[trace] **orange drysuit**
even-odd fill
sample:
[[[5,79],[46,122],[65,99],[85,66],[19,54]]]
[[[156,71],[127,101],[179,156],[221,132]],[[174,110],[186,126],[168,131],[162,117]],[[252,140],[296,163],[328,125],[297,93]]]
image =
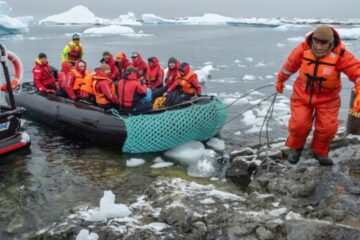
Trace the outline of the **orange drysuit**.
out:
[[[333,29],[334,34],[334,47],[326,56],[319,58],[315,57],[311,49],[312,39],[313,32],[300,44],[293,50],[284,64],[278,75],[278,82],[285,82],[293,74],[300,70],[299,75],[295,81],[293,87],[293,93],[291,97],[291,116],[288,127],[289,131],[289,135],[286,144],[290,148],[298,149],[304,146],[306,139],[312,128],[313,122],[315,120],[315,129],[312,141],[312,148],[314,153],[320,156],[327,156],[329,151],[330,144],[338,129],[338,115],[341,102],[340,94],[341,86],[340,72],[345,73],[349,79],[360,86],[360,62],[353,54],[348,51],[342,43],[339,34]]]

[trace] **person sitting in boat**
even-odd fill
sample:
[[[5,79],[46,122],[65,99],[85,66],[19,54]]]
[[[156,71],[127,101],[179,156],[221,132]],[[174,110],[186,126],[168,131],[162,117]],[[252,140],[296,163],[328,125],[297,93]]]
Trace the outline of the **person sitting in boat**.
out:
[[[79,100],[80,94],[80,88],[85,76],[87,73],[86,68],[87,66],[85,61],[84,60],[80,60],[75,63],[75,67],[69,72],[66,80],[65,89],[67,96],[71,99],[75,101]]]
[[[110,66],[106,64],[102,64],[98,70],[97,69],[96,73],[93,78],[93,87],[96,103],[99,106],[105,109],[109,109],[114,107],[118,105],[118,98],[116,94],[115,85],[111,79],[111,71]]]
[[[152,109],[152,102],[146,102],[144,99],[148,91],[148,89],[145,83],[138,80],[137,73],[137,69],[131,66],[126,69],[123,78],[119,80],[118,87],[118,93],[119,99],[120,111],[127,112],[135,112],[139,113],[148,111]]]
[[[104,53],[103,51],[103,56],[101,60],[100,61],[101,64],[106,64],[110,66],[111,72],[111,78],[112,80],[116,80],[116,72],[115,61],[112,54],[110,52],[106,51]]]
[[[92,71],[85,76],[83,81],[80,87],[80,100],[87,101],[85,102],[91,103],[95,102],[95,97],[93,87],[93,82],[96,71]]]
[[[166,106],[170,106],[178,104],[184,101],[190,100],[193,96],[201,95],[202,88],[199,81],[198,82],[197,74],[191,71],[189,64],[184,62],[180,64],[179,69],[179,73],[176,79],[173,83],[167,90],[164,94],[166,97]]]
[[[76,33],[72,35],[72,41],[71,41],[65,46],[61,55],[62,61],[62,62],[67,61],[71,62],[74,66],[75,64],[75,62],[82,59],[84,54],[84,50],[82,45],[80,43],[80,34]]]
[[[35,61],[35,65],[32,72],[33,72],[33,76],[34,84],[37,90],[41,92],[50,93],[55,93],[56,89],[56,82],[54,77],[52,68],[49,66],[46,54],[44,53],[40,53],[36,59]]]
[[[68,74],[72,69],[73,67],[71,63],[67,61],[65,61],[62,63],[62,67],[60,71],[58,80],[59,84],[59,88],[58,86],[57,89],[56,93],[58,96],[65,97],[67,96],[65,89],[66,87],[66,82]]]
[[[117,80],[120,80],[123,76],[125,72],[125,71],[131,64],[127,58],[127,57],[125,53],[119,53],[116,55],[116,59],[115,64],[116,70]]]
[[[159,63],[159,59],[156,57],[150,57],[148,60],[148,68],[146,72],[146,81],[147,87],[153,90],[160,88],[163,86],[163,81],[164,71],[162,67],[161,67]]]
[[[141,54],[137,52],[135,52],[131,55],[132,61],[132,66],[134,66],[137,70],[137,75],[138,79],[145,79],[146,73],[147,68],[148,70],[148,66],[145,61],[143,61]]]
[[[180,63],[176,58],[172,57],[168,60],[168,70],[165,79],[165,83],[168,89],[171,85],[172,85],[178,75],[179,71],[178,70]]]

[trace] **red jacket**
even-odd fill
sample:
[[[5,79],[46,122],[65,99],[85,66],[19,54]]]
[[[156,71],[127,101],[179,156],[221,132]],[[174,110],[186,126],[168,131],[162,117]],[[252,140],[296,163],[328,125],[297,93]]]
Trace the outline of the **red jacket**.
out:
[[[146,71],[148,68],[148,66],[146,62],[144,62],[140,53],[138,53],[138,56],[135,62],[133,60],[132,64],[137,70],[137,76],[138,78],[145,77],[146,75]]]
[[[59,74],[59,80],[58,78],[60,86],[60,87],[65,90],[66,84],[67,75],[69,72],[72,66],[72,64],[70,62],[66,61],[65,60],[62,64],[62,68]]]
[[[146,95],[147,91],[147,89],[146,85],[141,84],[137,77],[136,73],[130,73],[132,74],[128,75],[127,79],[123,79],[119,80],[118,87],[119,104],[125,108],[132,108],[140,101],[142,97]]]
[[[345,50],[344,46],[341,42],[340,36],[335,29],[333,29],[334,35],[334,49],[332,50],[335,54],[339,54],[343,51],[342,55],[339,59],[336,64],[336,71],[345,73],[351,81],[356,82],[360,77],[360,62],[353,54],[346,50]],[[304,51],[311,49],[311,42],[313,33],[309,34],[305,41],[301,43],[293,50],[284,64],[282,70],[279,71],[278,76],[278,80],[284,82],[291,76],[289,75],[296,73],[299,69],[302,63],[303,59]],[[294,84],[302,84],[299,80]]]
[[[35,87],[41,92],[46,92],[47,88],[46,87],[47,85],[52,84],[55,86],[55,80],[51,67],[46,63],[42,64],[39,59],[36,59],[35,61],[35,65],[32,72],[33,72],[33,78]]]
[[[178,72],[178,68],[180,64],[180,62],[177,62],[175,66],[175,68],[171,69],[168,67],[168,70],[165,78],[165,82],[168,88],[172,85],[178,75],[179,71]]]
[[[127,67],[131,66],[131,64],[127,58],[125,53],[122,53],[123,57],[122,61],[119,63],[120,62],[115,62],[116,71],[117,79],[119,80],[123,78],[123,74],[124,74]]]
[[[107,100],[115,104],[118,104],[118,97],[113,93],[112,86],[112,81],[108,80],[97,81],[95,88],[96,92],[101,93],[104,95]],[[108,78],[109,80],[109,76],[105,74],[102,70],[98,70],[95,75],[94,78],[95,79],[103,79]]]
[[[105,59],[103,57],[100,61],[100,63],[109,65],[110,66],[111,74],[111,79],[117,78],[116,77],[117,73],[116,68],[116,63],[111,53],[110,55],[109,53],[110,57],[108,61],[103,60]]]
[[[149,89],[150,88],[152,90],[159,88],[163,86],[163,83],[164,71],[159,64],[159,59],[155,57],[153,59],[153,65],[151,68],[149,63],[148,68],[146,72],[146,83]]]

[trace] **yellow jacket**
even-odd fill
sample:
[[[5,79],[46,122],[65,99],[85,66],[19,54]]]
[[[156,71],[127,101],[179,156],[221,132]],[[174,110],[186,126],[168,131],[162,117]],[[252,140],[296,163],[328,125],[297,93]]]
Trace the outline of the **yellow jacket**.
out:
[[[81,56],[80,58],[81,60],[84,54],[84,49],[81,44],[76,45],[75,42],[71,41],[70,40],[69,44],[66,45],[63,50],[61,55],[62,61],[62,62],[67,61],[74,62],[74,60],[70,60],[68,57],[68,56],[71,51],[71,47],[73,47],[77,50],[81,49]]]

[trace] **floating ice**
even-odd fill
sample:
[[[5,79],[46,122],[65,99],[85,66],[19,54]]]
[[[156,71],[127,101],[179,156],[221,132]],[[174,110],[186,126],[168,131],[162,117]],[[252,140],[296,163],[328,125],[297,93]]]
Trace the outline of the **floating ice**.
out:
[[[129,12],[125,15],[119,15],[119,17],[118,18],[111,21],[111,24],[116,25],[121,25],[134,26],[138,26],[142,25],[141,22],[138,21],[134,13],[133,12]]]
[[[98,234],[96,233],[89,233],[89,230],[85,229],[82,229],[79,233],[76,238],[76,240],[98,240],[99,238]]]
[[[217,151],[223,151],[225,148],[225,142],[223,140],[216,138],[211,138],[210,140],[206,142],[206,145]]]
[[[340,35],[343,41],[344,40],[355,40],[360,39],[360,28],[352,28],[346,29],[342,28],[338,28],[336,29]]]
[[[256,78],[256,76],[252,75],[244,75],[243,80],[255,80]]]
[[[266,64],[262,62],[258,62],[255,66],[254,64],[254,67],[265,67],[266,65]]]
[[[11,13],[12,9],[9,4],[5,1],[0,1],[0,35],[13,34],[17,34],[27,32],[29,30],[26,24],[17,18],[11,17],[8,15]]]
[[[287,38],[288,41],[295,42],[300,42],[304,40],[305,38],[301,36],[297,37],[295,37]]]
[[[204,67],[200,69],[195,71],[196,75],[197,73],[198,79],[201,83],[207,82],[205,81],[211,77],[211,71],[215,70],[213,69],[215,68],[211,65],[207,65],[205,66]]]
[[[145,24],[172,24],[193,25],[221,25],[226,24],[230,21],[234,21],[234,19],[230,17],[226,17],[218,14],[207,13],[202,16],[194,17],[187,17],[172,19],[168,19],[157,16],[153,14],[144,14],[142,15],[142,19]]]
[[[188,175],[195,177],[210,177],[216,172],[216,168],[214,166],[216,162],[216,152],[209,149],[205,149],[205,146],[201,142],[193,141],[189,142],[181,145],[164,153],[168,157],[172,158],[181,162],[188,165]]]
[[[137,167],[144,164],[145,162],[145,160],[143,159],[135,158],[131,158],[131,159],[126,161],[126,166],[129,167]]]
[[[171,162],[159,162],[154,164],[150,167],[156,169],[169,167],[173,166],[173,163]]]
[[[271,75],[266,75],[265,78],[268,79],[273,79],[275,77]]]
[[[100,18],[95,16],[95,14],[86,7],[82,5],[78,5],[65,12],[59,14],[53,15],[39,21],[39,24],[48,25],[72,25],[93,24],[102,24],[109,23],[109,20],[107,19]]]
[[[91,209],[84,213],[83,214],[84,219],[88,221],[101,221],[106,220],[112,218],[117,218],[128,217],[131,213],[131,212],[127,206],[122,204],[115,204],[115,195],[111,192],[113,191],[104,191],[104,196],[101,198],[100,203],[100,208],[95,209]]]
[[[246,61],[253,62],[255,60],[253,58],[249,57],[248,58],[247,56]]]
[[[87,35],[97,36],[112,35],[132,36],[136,36],[134,37],[141,36],[145,36],[145,34],[137,33],[130,27],[126,26],[114,25],[108,25],[110,26],[97,27],[93,27],[86,29],[83,33]]]
[[[275,45],[278,47],[284,47],[285,45],[286,44],[278,43]]]

